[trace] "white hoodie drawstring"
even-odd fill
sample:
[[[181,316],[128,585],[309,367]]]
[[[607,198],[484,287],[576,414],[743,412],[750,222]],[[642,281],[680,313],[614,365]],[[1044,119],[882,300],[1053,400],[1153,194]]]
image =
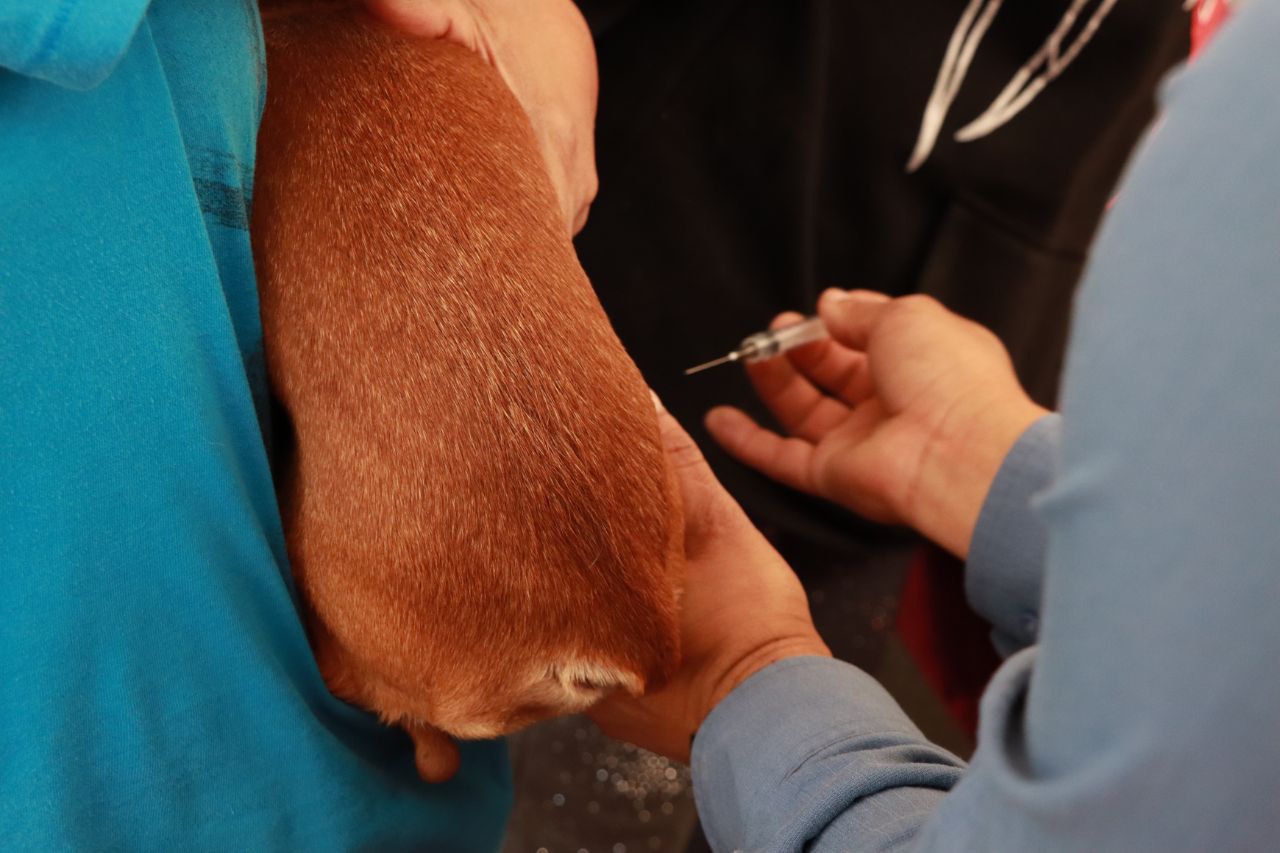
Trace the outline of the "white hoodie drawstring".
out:
[[[976,50],[1000,7],[1003,0],[971,0],[954,30],[932,91],[924,112],[917,142],[907,166],[907,173],[915,172],[929,157],[951,105],[957,95]]]
[[[960,142],[969,142],[988,135],[1008,122],[1027,106],[1077,58],[1115,5],[1117,0],[1102,0],[1076,37],[1064,50],[1061,44],[1091,0],[1072,0],[1071,6],[1040,49],[1018,70],[1004,89],[981,115],[958,131],[954,138]],[[949,110],[963,82],[978,46],[1001,5],[1002,0],[971,0],[953,34],[924,113],[916,146],[906,167],[908,173],[916,171],[930,156]],[[1188,5],[1195,0],[1184,0]]]
[[[1011,81],[984,113],[956,133],[956,141],[967,142],[987,135],[1006,123],[1025,107],[1078,56],[1115,4],[1117,0],[1103,0],[1074,41],[1063,52],[1062,42],[1089,0],[1074,0],[1061,22],[1038,52],[1016,73]]]

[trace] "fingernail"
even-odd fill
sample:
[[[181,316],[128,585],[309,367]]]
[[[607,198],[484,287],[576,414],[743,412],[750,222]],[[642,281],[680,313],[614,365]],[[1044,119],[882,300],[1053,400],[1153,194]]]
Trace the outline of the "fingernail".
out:
[[[656,393],[652,389],[648,389],[651,399],[656,411],[660,413],[664,412],[665,408],[662,402]]]

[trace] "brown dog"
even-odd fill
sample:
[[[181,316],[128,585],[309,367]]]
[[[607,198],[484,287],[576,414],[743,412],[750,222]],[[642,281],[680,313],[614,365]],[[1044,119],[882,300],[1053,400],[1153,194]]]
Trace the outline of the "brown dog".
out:
[[[294,575],[311,609],[309,628],[320,669],[334,693],[405,727],[414,739],[419,770],[429,780],[448,778],[459,760],[449,736],[487,739],[550,715],[581,710],[614,688],[637,692],[661,684],[678,664],[677,589],[682,570],[680,513],[646,387],[614,335],[574,255],[528,120],[495,71],[461,46],[405,38],[345,4],[295,3],[264,11],[270,89],[259,140],[252,229],[271,382],[293,425],[295,450],[278,468],[279,493]]]

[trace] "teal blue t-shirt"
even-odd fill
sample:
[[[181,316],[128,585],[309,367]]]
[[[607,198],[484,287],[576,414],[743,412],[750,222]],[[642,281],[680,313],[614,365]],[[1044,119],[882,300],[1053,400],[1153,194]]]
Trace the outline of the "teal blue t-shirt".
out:
[[[409,739],[329,695],[318,674],[297,612],[264,443],[264,373],[257,297],[247,230],[256,134],[265,85],[260,26],[252,0],[0,0],[0,787],[0,845],[6,849],[491,850],[499,845],[510,797],[506,753],[500,742],[467,745],[457,779],[434,787],[416,778]]]

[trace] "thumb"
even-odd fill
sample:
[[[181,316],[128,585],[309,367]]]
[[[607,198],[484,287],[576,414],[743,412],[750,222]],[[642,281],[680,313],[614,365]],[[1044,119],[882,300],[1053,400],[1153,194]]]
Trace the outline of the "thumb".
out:
[[[702,453],[690,436],[673,416],[667,411],[656,393],[650,390],[650,395],[657,413],[663,449],[677,474],[683,490],[688,488],[688,481],[708,481],[715,483],[715,479]]]
[[[492,64],[492,53],[487,50],[473,14],[454,3],[438,2],[421,2],[417,0],[366,0],[365,7],[374,15],[393,27],[409,35],[429,39],[442,39],[459,44],[481,55],[486,61]]]
[[[715,532],[736,519],[745,520],[741,510],[716,478],[697,445],[670,413],[666,411],[658,397],[650,391],[657,412],[662,442],[677,487],[680,493],[684,519],[685,553],[690,556],[701,551],[714,540]]]
[[[818,313],[832,338],[842,345],[864,352],[873,333],[891,302],[891,298],[884,294],[872,291],[860,290],[845,291],[830,287],[821,295],[818,305]]]

